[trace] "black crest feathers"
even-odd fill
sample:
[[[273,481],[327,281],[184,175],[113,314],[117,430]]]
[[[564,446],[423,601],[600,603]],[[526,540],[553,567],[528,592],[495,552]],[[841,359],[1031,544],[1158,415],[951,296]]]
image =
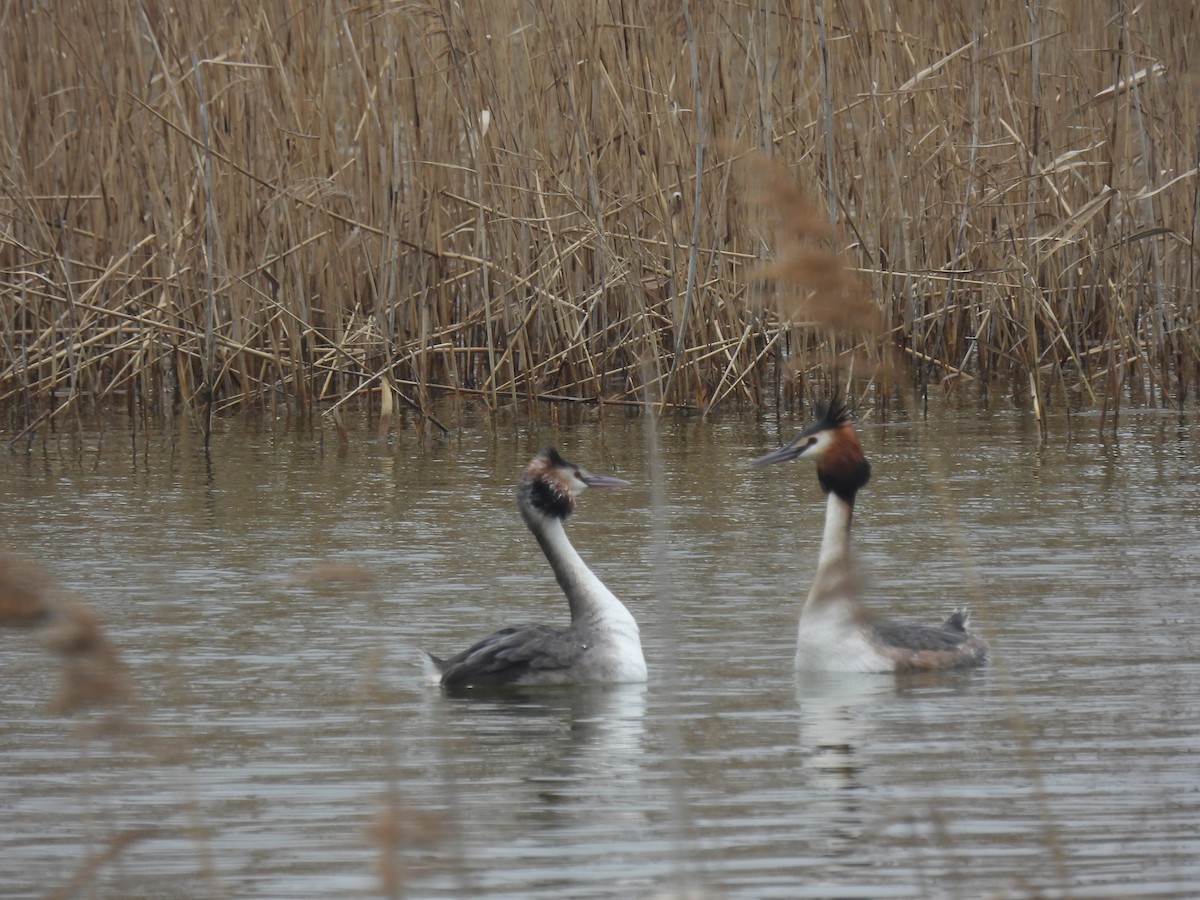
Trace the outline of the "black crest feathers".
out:
[[[836,396],[827,401],[816,401],[814,405],[814,424],[818,425],[823,429],[831,429],[847,423],[851,421],[851,414],[843,400]]]
[[[523,473],[518,484],[518,502],[523,511],[527,505],[532,511],[544,516],[566,520],[575,509],[575,498],[560,476],[561,471],[573,468],[573,464],[566,460],[555,448],[548,447],[540,450]]]

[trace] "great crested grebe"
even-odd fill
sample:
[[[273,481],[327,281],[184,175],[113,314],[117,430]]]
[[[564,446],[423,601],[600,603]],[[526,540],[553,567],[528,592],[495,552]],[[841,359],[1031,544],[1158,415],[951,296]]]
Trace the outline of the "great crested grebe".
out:
[[[552,447],[539,450],[522,474],[517,485],[518,506],[525,523],[537,539],[569,603],[571,623],[566,629],[534,624],[507,627],[493,633],[457,655],[444,660],[425,652],[426,680],[449,688],[518,685],[645,682],[647,674],[637,623],[628,610],[591,571],[569,541],[563,523],[574,509],[576,495],[588,487],[619,487],[629,483],[616,477],[591,473],[564,458]]]
[[[824,530],[815,579],[799,618],[796,668],[805,671],[874,672],[900,672],[977,666],[987,659],[988,643],[968,630],[969,614],[964,608],[953,611],[940,626],[874,620],[857,601],[850,556],[850,526],[856,493],[869,481],[870,468],[845,406],[836,399],[815,405],[815,421],[785,445],[753,461],[758,466],[804,457],[815,460],[820,485],[828,495]]]

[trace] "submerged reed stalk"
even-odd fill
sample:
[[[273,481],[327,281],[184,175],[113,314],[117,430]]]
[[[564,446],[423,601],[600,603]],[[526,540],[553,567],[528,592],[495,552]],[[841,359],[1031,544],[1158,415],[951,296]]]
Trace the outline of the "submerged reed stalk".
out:
[[[1102,16],[1082,0],[1025,7],[891,9],[864,2],[688,6],[489,3],[471,12],[421,4],[295,7],[275,0],[252,6],[66,2],[12,7],[0,32],[0,79],[9,102],[0,111],[0,401],[13,435],[60,417],[124,405],[145,415],[263,410],[307,415],[344,402],[399,400],[395,414],[431,426],[437,400],[534,410],[537,401],[642,403],[649,392],[669,406],[773,405],[791,396],[802,370],[825,379],[830,363],[892,347],[919,383],[1049,405],[1187,402],[1200,382],[1200,302],[1195,284],[1198,87],[1190,73],[1187,7],[1152,3]],[[882,335],[833,335],[830,323],[786,321],[747,297],[757,262],[771,253],[735,167],[753,147],[775,161],[837,225],[837,252],[862,278],[862,294],[814,280],[813,301],[857,321],[847,295],[877,309]],[[861,366],[862,394],[890,389]],[[826,257],[792,261],[814,276]]]

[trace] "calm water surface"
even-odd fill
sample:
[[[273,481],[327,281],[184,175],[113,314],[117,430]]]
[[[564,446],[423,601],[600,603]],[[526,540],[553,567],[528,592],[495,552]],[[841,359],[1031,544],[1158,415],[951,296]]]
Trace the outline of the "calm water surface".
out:
[[[141,701],[126,735],[98,737],[47,711],[56,665],[29,632],[0,631],[0,761],[0,895],[42,896],[78,877],[90,897],[328,897],[377,895],[386,870],[408,897],[664,897],[689,886],[713,897],[1194,897],[1200,894],[1200,466],[1195,422],[1157,413],[1132,413],[1102,439],[1089,417],[1042,447],[1023,414],[997,410],[862,425],[875,475],[856,508],[855,538],[872,608],[932,620],[965,601],[994,648],[993,665],[974,673],[921,677],[796,678],[792,665],[796,616],[816,559],[824,505],[812,468],[802,462],[757,471],[745,465],[801,422],[662,422],[658,491],[644,422],[614,415],[592,424],[380,442],[359,434],[344,451],[315,437],[226,423],[209,460],[188,432],[133,437],[121,429],[60,439],[0,458],[0,545],[38,560],[99,611],[134,678]],[[553,442],[584,465],[630,479],[632,488],[584,495],[569,530],[579,550],[641,622],[651,684],[451,698],[420,684],[417,647],[449,653],[509,621],[566,622],[565,602],[513,506],[512,481],[540,444]]]

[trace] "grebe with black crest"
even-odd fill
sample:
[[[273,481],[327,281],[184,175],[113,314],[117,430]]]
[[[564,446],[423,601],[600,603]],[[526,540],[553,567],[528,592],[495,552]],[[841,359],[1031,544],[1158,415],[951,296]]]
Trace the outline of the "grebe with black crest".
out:
[[[637,624],[630,612],[584,562],[567,537],[563,522],[575,509],[576,495],[589,487],[617,487],[629,484],[620,478],[592,473],[563,457],[553,447],[539,450],[522,474],[517,485],[518,506],[524,522],[537,539],[570,606],[571,624],[563,629],[534,623],[503,628],[446,660],[425,652],[426,680],[452,688],[526,685],[625,683],[645,682],[648,677]]]
[[[957,608],[938,626],[875,619],[859,604],[850,554],[850,527],[856,494],[870,479],[870,466],[844,403],[835,398],[828,403],[816,403],[814,422],[781,447],[753,461],[755,465],[766,465],[803,457],[816,461],[819,484],[828,495],[824,528],[816,574],[799,619],[796,669],[804,671],[899,672],[972,667],[982,664],[989,654],[986,641],[969,630],[969,612]]]

